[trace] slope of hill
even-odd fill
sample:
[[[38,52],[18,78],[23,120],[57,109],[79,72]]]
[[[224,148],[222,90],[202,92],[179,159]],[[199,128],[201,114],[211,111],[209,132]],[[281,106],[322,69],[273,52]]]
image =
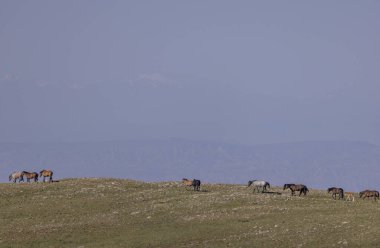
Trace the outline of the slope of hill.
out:
[[[0,246],[5,247],[335,247],[349,246],[354,247],[378,247],[380,243],[380,210],[378,202],[358,199],[354,202],[334,201],[325,191],[311,190],[307,197],[290,196],[290,193],[279,188],[271,188],[272,193],[262,194],[253,194],[251,189],[244,185],[210,184],[202,185],[201,192],[195,192],[182,186],[177,182],[151,183],[114,179],[97,179],[66,179],[56,183],[0,184],[1,199],[0,204]]]
[[[148,181],[165,181],[177,180],[184,177],[197,178],[210,182],[245,183],[251,179],[265,179],[277,185],[290,182],[300,182],[315,188],[324,188],[337,185],[349,190],[360,190],[364,188],[380,188],[380,183],[377,177],[380,173],[380,151],[378,147],[362,142],[304,142],[267,145],[238,145],[215,142],[207,142],[178,139],[168,140],[143,140],[137,141],[70,143],[0,143],[0,181],[6,181],[10,172],[16,170],[23,170],[38,171],[43,168],[53,168],[57,177],[112,177],[131,178]]]

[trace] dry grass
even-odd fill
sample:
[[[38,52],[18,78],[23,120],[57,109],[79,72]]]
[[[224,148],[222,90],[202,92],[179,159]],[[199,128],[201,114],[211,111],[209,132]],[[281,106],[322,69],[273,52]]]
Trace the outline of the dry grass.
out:
[[[0,231],[0,247],[7,247],[346,247],[380,247],[380,204],[359,199],[355,202],[335,201],[323,191],[312,190],[307,197],[291,197],[290,192],[275,188],[271,190],[279,194],[253,194],[251,189],[241,185],[203,185],[201,192],[195,192],[176,182],[154,183],[145,183],[127,180],[109,179],[66,179],[58,183],[0,184],[0,216],[1,220]]]

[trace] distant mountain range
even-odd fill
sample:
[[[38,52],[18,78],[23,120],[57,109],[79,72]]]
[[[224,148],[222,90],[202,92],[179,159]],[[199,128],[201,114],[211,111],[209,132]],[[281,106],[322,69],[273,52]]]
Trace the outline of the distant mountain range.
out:
[[[54,170],[56,178],[73,177],[116,177],[150,181],[179,180],[184,177],[191,178],[198,178],[205,182],[213,182],[246,184],[249,179],[266,179],[274,185],[281,185],[285,183],[303,183],[313,188],[324,188],[332,186],[340,186],[350,190],[360,190],[366,188],[373,188],[380,189],[380,147],[364,142],[339,141],[333,142],[328,141],[287,143],[260,145],[240,145],[217,142],[197,141],[181,139],[169,139],[167,140],[151,140],[63,143],[0,143],[0,181],[5,182],[10,171],[21,170],[38,171],[44,168],[48,168]]]

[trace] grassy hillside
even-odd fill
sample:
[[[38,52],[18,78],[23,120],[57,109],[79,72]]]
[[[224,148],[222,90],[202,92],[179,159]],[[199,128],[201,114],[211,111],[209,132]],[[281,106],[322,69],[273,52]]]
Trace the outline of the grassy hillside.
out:
[[[353,247],[380,247],[380,204],[357,199],[356,203],[333,200],[323,191],[312,190],[307,197],[291,197],[289,192],[278,188],[270,189],[280,194],[254,194],[245,185],[203,185],[202,192],[194,192],[181,186],[177,182],[159,183],[146,183],[126,180],[110,179],[67,179],[57,183],[7,184],[0,184],[0,247],[7,247],[334,247],[348,246]]]

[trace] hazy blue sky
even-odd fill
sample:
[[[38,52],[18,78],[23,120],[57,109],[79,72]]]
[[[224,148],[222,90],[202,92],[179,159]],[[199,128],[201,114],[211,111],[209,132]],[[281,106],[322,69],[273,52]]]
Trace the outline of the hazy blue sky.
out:
[[[380,67],[380,1],[118,1],[51,1],[29,1],[1,0],[0,8],[0,141],[46,141],[99,140],[177,137],[250,143],[265,143],[307,140],[360,140],[380,144]]]

